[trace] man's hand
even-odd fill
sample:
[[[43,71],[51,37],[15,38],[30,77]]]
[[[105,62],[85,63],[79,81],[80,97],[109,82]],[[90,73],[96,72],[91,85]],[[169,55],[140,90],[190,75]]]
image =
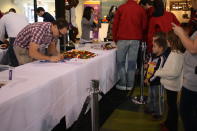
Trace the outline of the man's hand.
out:
[[[52,62],[57,62],[61,60],[62,60],[62,59],[61,55],[57,55],[59,56],[51,56],[49,60]]]

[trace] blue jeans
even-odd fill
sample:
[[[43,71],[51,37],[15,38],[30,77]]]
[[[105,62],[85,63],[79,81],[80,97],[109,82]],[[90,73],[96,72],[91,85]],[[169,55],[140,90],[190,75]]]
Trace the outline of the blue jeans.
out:
[[[137,61],[138,52],[139,48],[140,41],[136,40],[119,40],[117,43],[117,61],[118,75],[119,79],[120,79],[118,84],[121,86],[132,87],[134,86],[134,80],[136,67]],[[128,65],[127,70],[125,64],[128,63]]]
[[[156,115],[160,115],[160,111],[159,102],[160,104],[159,99],[160,99],[159,96],[160,86],[159,85],[157,86],[150,86],[149,89],[148,104],[147,102],[148,106],[149,111],[150,111],[156,114]]]

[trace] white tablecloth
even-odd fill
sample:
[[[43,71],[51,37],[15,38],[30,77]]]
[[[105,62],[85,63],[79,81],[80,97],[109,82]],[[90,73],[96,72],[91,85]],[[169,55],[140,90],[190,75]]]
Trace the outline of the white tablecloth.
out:
[[[90,82],[92,79],[96,79],[100,81],[100,86],[101,90],[105,93],[109,91],[112,88],[116,81],[116,63],[115,59],[116,57],[116,50],[104,51],[98,50],[94,50],[88,49],[99,54],[94,58],[86,60],[78,60],[80,61],[72,60],[67,62],[55,63],[43,63],[38,61],[21,66],[14,69],[13,74],[13,80],[5,86],[0,89],[0,131],[48,131],[52,129],[59,121],[65,114],[67,125],[69,128],[73,122],[77,119],[80,112],[85,99],[89,95],[86,88],[89,88],[91,84]],[[0,72],[0,77],[3,76],[5,72]]]
[[[0,49],[0,65],[1,63],[1,62],[7,51],[7,49],[5,50]]]

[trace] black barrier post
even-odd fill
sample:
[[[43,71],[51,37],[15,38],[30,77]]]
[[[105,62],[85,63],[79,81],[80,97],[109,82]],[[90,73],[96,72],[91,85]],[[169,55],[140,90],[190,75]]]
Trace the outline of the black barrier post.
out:
[[[99,81],[97,80],[92,80],[92,85],[90,90],[91,96],[91,115],[92,125],[91,123],[92,127],[92,131],[99,131],[99,106],[98,99],[98,95],[100,91],[99,90]]]
[[[139,53],[141,53],[141,57],[140,61],[143,63],[141,63],[140,72],[140,96],[136,96],[132,98],[132,101],[136,104],[146,104],[146,102],[147,96],[144,96],[144,64],[146,52],[146,43],[144,42],[142,42],[140,48],[141,48],[141,52]]]

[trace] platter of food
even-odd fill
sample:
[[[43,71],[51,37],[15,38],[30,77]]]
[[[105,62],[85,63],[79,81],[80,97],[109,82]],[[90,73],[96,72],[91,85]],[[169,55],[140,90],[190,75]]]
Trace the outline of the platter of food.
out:
[[[77,50],[75,49],[70,51],[64,52],[64,58],[72,58],[87,59],[92,58],[96,56],[96,54],[95,53],[84,50]]]
[[[116,47],[116,45],[114,44],[108,43],[104,43],[106,44],[96,45],[92,45],[91,47],[92,49],[101,50],[109,50],[117,48]]]

